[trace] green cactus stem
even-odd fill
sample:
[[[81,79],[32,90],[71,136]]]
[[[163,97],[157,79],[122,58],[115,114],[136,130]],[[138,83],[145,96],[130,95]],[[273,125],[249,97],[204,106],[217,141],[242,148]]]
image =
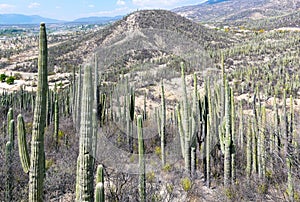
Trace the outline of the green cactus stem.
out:
[[[13,198],[12,192],[13,186],[13,181],[12,164],[12,145],[10,141],[9,140],[6,144],[5,149],[5,163],[6,171],[5,188],[5,201],[10,202],[14,200],[12,200]]]
[[[17,127],[18,143],[19,153],[20,159],[24,173],[28,173],[29,172],[30,164],[30,160],[28,151],[27,147],[26,138],[26,133],[25,126],[23,118],[21,114],[19,114],[17,118]]]
[[[29,176],[29,202],[38,202],[43,201],[43,188],[45,172],[45,164],[44,141],[44,132],[46,121],[46,108],[48,84],[47,73],[47,64],[48,54],[47,45],[46,28],[44,23],[41,23],[40,28],[39,46],[38,69],[38,80],[36,100],[34,112],[31,147],[30,169]]]
[[[105,201],[104,188],[104,184],[101,182],[100,182],[96,184],[95,191],[95,202],[103,202]]]
[[[166,123],[166,112],[165,97],[163,81],[162,79],[161,84],[161,132],[160,130],[161,136],[161,154],[162,166],[164,166],[166,162],[165,145],[165,141]]]
[[[81,202],[85,201],[86,202],[90,202],[94,200],[93,181],[93,169],[92,146],[92,120],[93,96],[92,89],[93,87],[92,83],[92,79],[91,68],[89,64],[85,66],[83,87],[82,91],[81,112],[80,135],[79,150],[77,175],[76,188],[76,201]]]
[[[145,202],[146,200],[146,184],[145,167],[144,148],[143,129],[142,121],[143,119],[142,115],[138,115],[137,119],[137,123],[138,141],[139,161],[139,194],[140,200],[141,202]]]

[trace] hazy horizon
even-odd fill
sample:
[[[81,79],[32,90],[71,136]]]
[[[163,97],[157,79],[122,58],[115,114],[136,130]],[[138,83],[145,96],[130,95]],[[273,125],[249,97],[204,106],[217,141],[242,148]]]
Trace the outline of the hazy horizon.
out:
[[[194,0],[126,0],[116,0],[110,1],[98,0],[69,0],[57,1],[59,0],[45,1],[38,0],[32,1],[16,0],[4,1],[0,0],[0,14],[15,14],[34,15],[38,15],[43,17],[67,21],[71,21],[79,18],[95,16],[99,17],[106,16],[113,17],[111,16],[125,15],[136,10],[143,9],[170,9],[183,6],[199,4],[200,3],[205,2],[205,0],[198,1]]]

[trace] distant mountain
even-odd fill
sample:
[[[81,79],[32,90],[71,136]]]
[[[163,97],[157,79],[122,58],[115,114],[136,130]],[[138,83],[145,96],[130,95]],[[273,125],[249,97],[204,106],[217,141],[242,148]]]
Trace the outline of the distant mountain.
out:
[[[37,15],[31,15],[15,14],[0,14],[0,24],[8,24],[6,25],[13,24],[39,24],[40,22],[51,23],[57,23],[64,22],[56,19],[45,18]]]
[[[91,16],[93,17],[80,18],[73,21],[73,22],[84,23],[98,23],[103,24],[111,22],[114,22],[118,20],[122,19],[123,16],[106,17],[101,17]]]
[[[272,17],[278,17],[287,15],[297,11],[300,7],[300,0],[292,0],[294,1],[286,0],[209,0],[205,2],[197,5],[195,5],[182,7],[171,10],[183,16],[195,21],[204,22],[222,22],[229,23],[239,21],[243,21],[264,19],[268,19]]]

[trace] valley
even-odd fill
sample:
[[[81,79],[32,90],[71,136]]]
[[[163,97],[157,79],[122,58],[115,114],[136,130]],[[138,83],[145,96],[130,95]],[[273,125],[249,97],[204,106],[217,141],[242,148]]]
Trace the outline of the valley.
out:
[[[29,189],[32,169],[25,173],[20,149],[25,145],[34,152],[34,132],[35,117],[34,109],[43,104],[40,100],[41,67],[47,64],[47,89],[43,111],[45,118],[43,144],[44,154],[43,201],[84,201],[79,193],[85,192],[90,198],[85,201],[93,201],[100,185],[104,188],[105,201],[299,201],[300,190],[299,161],[300,63],[299,1],[295,0],[291,3],[287,1],[261,0],[249,1],[210,1],[197,5],[177,8],[170,11],[160,9],[135,11],[109,24],[78,23],[46,24],[47,36],[47,55],[41,53],[41,25],[0,26],[0,75],[7,78],[0,83],[0,135],[0,177],[5,185],[0,187],[0,197],[12,201],[26,200],[34,190]],[[19,146],[20,138],[19,119],[18,114],[22,114],[25,122],[25,144]],[[11,132],[11,120],[15,120],[15,131]],[[47,63],[41,62],[40,57],[47,57]],[[7,145],[16,143],[11,151]],[[8,77],[13,77],[13,82],[9,83]]]

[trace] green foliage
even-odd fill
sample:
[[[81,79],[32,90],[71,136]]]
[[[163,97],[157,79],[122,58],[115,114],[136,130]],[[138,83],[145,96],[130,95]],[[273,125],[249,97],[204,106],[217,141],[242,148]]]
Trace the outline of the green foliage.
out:
[[[12,85],[14,83],[15,79],[15,77],[14,76],[10,76],[6,78],[6,83],[10,85]]]
[[[229,188],[225,188],[225,195],[228,200],[234,200],[232,199],[236,198],[236,193],[231,187]]]
[[[190,179],[187,177],[186,177],[182,179],[181,182],[182,187],[184,191],[188,192],[191,188],[192,187],[192,183]]]
[[[169,182],[166,186],[167,191],[169,194],[173,192],[174,188],[173,184],[169,184]]]
[[[170,172],[172,168],[170,164],[168,163],[167,162],[163,168],[163,171],[166,172]]]
[[[5,81],[7,77],[5,74],[1,74],[0,76],[0,80],[1,82],[5,82]]]
[[[65,133],[61,130],[58,131],[58,137],[60,141],[65,135]]]
[[[161,147],[157,146],[155,148],[155,153],[160,159],[161,157]]]
[[[54,161],[53,159],[49,159],[48,161],[48,158],[45,162],[45,169],[48,170],[52,165],[53,167]]]
[[[268,192],[268,188],[267,184],[263,183],[261,184],[259,184],[257,188],[258,193],[262,194],[266,194]]]
[[[147,173],[146,176],[147,182],[152,183],[150,182],[154,182],[155,178],[155,173],[152,171],[151,171]]]

